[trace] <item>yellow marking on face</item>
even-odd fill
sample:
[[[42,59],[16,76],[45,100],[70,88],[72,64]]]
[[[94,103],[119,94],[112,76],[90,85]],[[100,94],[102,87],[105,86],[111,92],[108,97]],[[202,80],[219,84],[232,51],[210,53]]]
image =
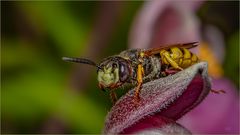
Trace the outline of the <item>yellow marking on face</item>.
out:
[[[102,71],[100,71],[102,70],[98,71],[98,81],[105,87],[111,86],[110,85],[118,82],[119,80],[119,72],[118,68],[112,69],[112,67],[106,68],[105,66]],[[114,70],[113,72],[111,71]]]

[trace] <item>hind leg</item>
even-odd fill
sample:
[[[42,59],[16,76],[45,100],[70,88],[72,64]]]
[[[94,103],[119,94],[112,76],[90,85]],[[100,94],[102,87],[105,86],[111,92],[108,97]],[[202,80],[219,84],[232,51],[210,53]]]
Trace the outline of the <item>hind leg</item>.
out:
[[[171,58],[169,53],[166,51],[164,51],[160,53],[161,56],[166,59],[167,62],[175,69],[183,70],[183,68],[182,68]]]
[[[216,94],[218,94],[225,93],[223,94],[227,93],[223,90],[215,90],[211,89],[210,91]]]

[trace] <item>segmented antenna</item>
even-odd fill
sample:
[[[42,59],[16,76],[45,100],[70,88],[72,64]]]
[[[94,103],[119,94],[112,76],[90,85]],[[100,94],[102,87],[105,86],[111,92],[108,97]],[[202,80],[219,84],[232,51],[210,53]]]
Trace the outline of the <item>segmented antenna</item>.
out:
[[[66,57],[62,57],[62,60],[69,62],[72,62],[86,64],[91,65],[97,67],[99,69],[101,69],[101,67],[94,62],[88,59],[82,58],[78,58]]]

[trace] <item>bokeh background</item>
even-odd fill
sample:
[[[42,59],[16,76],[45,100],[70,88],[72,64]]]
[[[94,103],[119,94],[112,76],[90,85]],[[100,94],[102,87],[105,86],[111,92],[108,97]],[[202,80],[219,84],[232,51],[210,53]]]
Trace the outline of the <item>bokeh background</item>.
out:
[[[130,48],[145,48],[161,46],[161,43],[167,43],[186,42],[194,40],[200,41],[200,47],[195,50],[201,58],[209,61],[210,74],[213,78],[213,86],[217,89],[223,89],[228,93],[216,95],[212,94],[204,102],[201,107],[197,108],[180,120],[182,124],[187,126],[192,131],[196,133],[239,133],[239,27],[239,1],[223,2],[212,2],[204,1],[198,2],[182,1],[153,1],[143,2],[139,1],[131,2],[94,2],[90,1],[86,2],[46,2],[13,2],[1,1],[1,133],[100,133],[104,125],[104,119],[111,106],[108,92],[101,92],[97,86],[96,69],[86,65],[81,65],[63,62],[60,57],[67,56],[88,58],[97,62],[110,55],[116,54],[123,50]],[[207,126],[205,121],[195,119],[204,114],[211,124]],[[117,90],[119,96],[128,90]],[[193,123],[201,123],[191,127]]]

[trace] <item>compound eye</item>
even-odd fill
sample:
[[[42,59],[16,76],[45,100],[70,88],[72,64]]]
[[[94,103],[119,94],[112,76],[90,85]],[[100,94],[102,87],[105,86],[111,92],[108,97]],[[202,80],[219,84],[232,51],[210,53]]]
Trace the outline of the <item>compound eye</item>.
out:
[[[126,64],[120,63],[119,66],[120,64],[119,69],[120,82],[121,80],[122,82],[128,79],[130,73],[128,68]]]

